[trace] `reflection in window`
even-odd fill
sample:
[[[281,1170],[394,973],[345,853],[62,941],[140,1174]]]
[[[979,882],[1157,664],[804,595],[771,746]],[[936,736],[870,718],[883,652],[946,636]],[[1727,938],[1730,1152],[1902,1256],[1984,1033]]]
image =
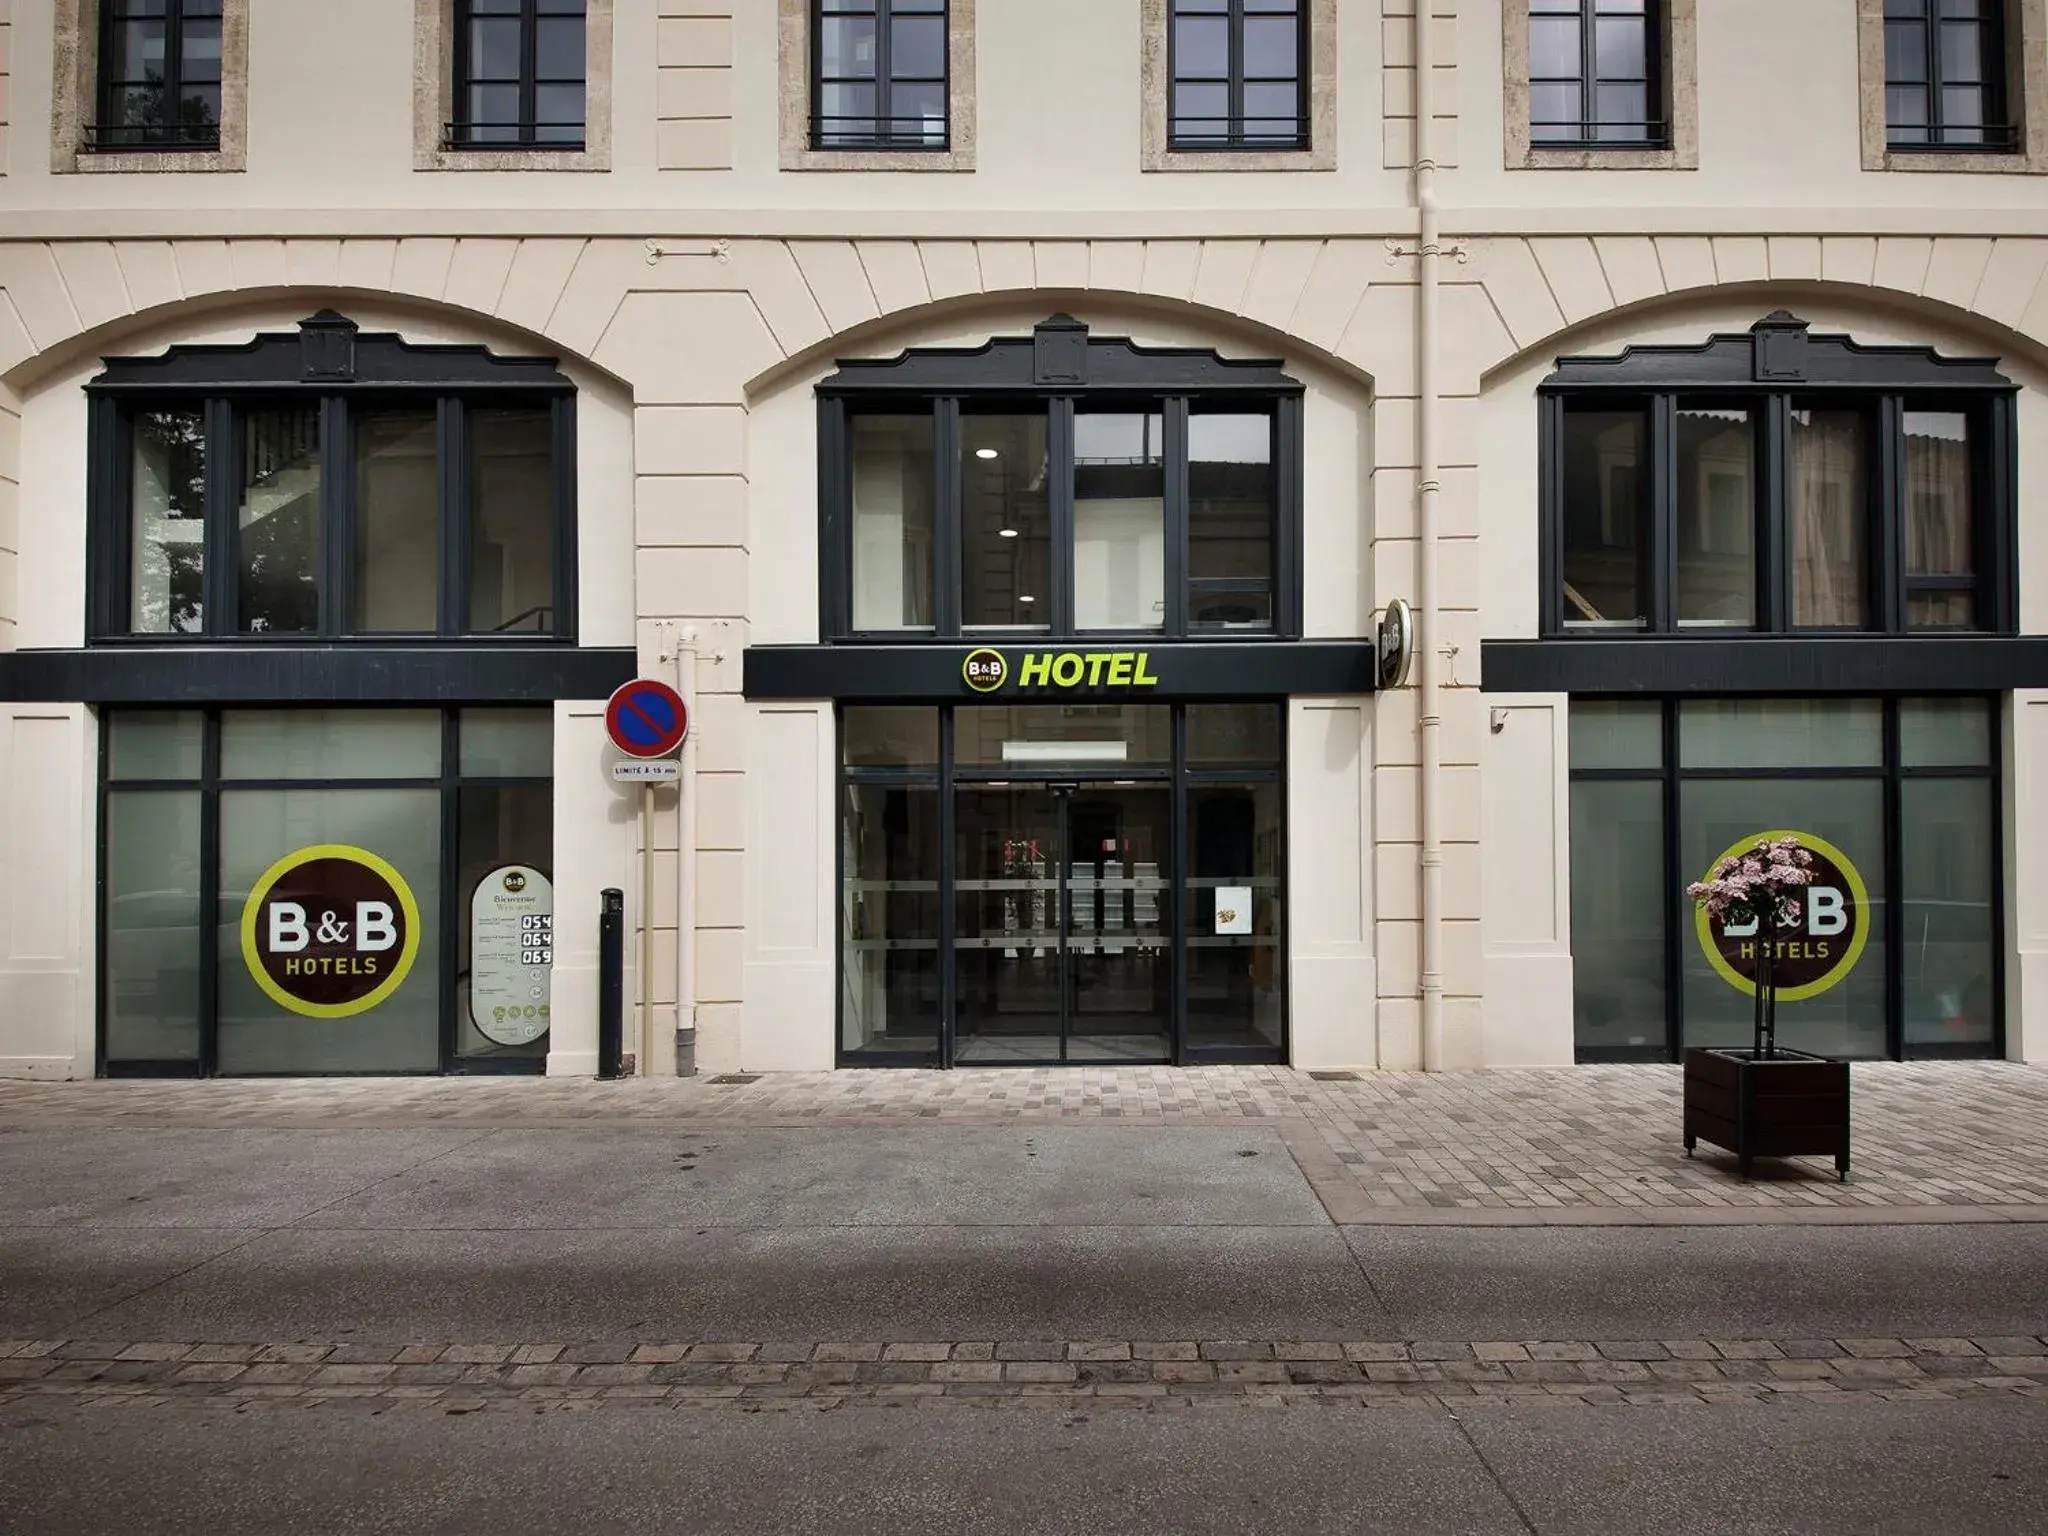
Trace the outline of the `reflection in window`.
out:
[[[955,759],[961,766],[1063,766],[1102,765],[1166,767],[1172,763],[1171,710],[1168,706],[1125,704],[1077,704],[1073,705],[1001,705],[962,707],[955,711]]]
[[[1160,629],[1165,619],[1165,540],[1163,418],[1160,414],[1081,412],[1074,416],[1075,624],[1078,629]]]
[[[472,408],[469,413],[472,455],[467,628],[468,632],[553,631],[556,487],[552,409],[542,406]]]
[[[1845,410],[1793,409],[1790,413],[1790,490],[1788,501],[1792,530],[1792,593],[1794,625],[1804,627],[1863,627],[1868,613],[1866,449],[1866,428],[1862,413]]]
[[[960,422],[960,461],[963,627],[1047,628],[1050,624],[1050,538],[1046,416],[1041,412],[1027,415],[963,415]]]
[[[1269,630],[1273,625],[1275,499],[1273,479],[1274,418],[1266,413],[1193,413],[1188,419],[1188,559],[1189,625],[1192,630]]]
[[[239,628],[246,633],[309,632],[319,629],[319,556],[321,528],[320,412],[317,406],[249,411],[242,423],[242,493],[236,522]]]
[[[98,71],[99,121],[88,130],[90,148],[109,151],[208,149],[219,147],[220,130],[222,43],[222,0],[100,0],[101,40]]]
[[[1564,413],[1563,460],[1563,616],[1567,627],[1642,627],[1647,613],[1642,568],[1645,557],[1642,523],[1647,506],[1645,479],[1646,420],[1642,412],[1574,411]]]
[[[940,1013],[940,885],[942,850],[939,833],[939,792],[936,785],[854,784],[842,787],[841,996],[841,1044],[847,1053],[935,1053]]]
[[[1239,149],[1262,150],[1308,148],[1309,139],[1305,62],[1306,18],[1303,0],[1173,0],[1169,38],[1170,74],[1169,145],[1176,150]]]
[[[1721,408],[1686,405],[1677,410],[1677,452],[1676,621],[1682,626],[1747,628],[1753,623],[1756,585],[1754,542],[1756,507],[1756,445],[1752,414],[1747,408]]]
[[[933,417],[926,415],[860,415],[849,418],[852,476],[852,623],[854,630],[930,630],[933,625]]]
[[[1907,586],[1907,619],[1909,628],[1969,627],[1976,621],[1969,421],[1965,413],[1909,410],[1904,415],[1905,449],[1905,571]]]
[[[433,632],[438,617],[438,414],[432,405],[365,410],[355,420],[355,627],[361,631]]]
[[[812,147],[819,149],[944,149],[948,142],[948,22],[946,0],[809,0],[814,6]]]
[[[448,127],[450,145],[465,148],[580,148],[585,140],[586,0],[457,0],[455,119]]]
[[[131,465],[131,565],[128,627],[137,634],[199,633],[203,623],[204,520],[206,460],[205,419],[202,411],[144,411],[134,417]]]
[[[1661,107],[1656,86],[1657,20],[1652,0],[1529,0],[1530,130],[1536,146],[1658,146],[1667,142],[1667,124],[1659,120]]]

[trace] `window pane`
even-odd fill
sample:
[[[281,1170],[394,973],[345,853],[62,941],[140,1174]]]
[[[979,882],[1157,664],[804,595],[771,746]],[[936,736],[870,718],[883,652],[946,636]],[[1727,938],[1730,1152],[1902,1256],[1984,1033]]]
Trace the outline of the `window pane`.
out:
[[[963,415],[960,426],[960,477],[962,504],[962,617],[964,627],[1045,627],[1049,626],[1049,522],[1047,492],[1047,420],[1043,412],[1029,415]]]
[[[125,84],[162,83],[165,76],[165,23],[160,20],[121,21],[110,29],[105,64],[108,82]]]
[[[1754,621],[1755,573],[1756,444],[1752,413],[1746,409],[1681,408],[1677,413],[1677,497],[1675,618],[1681,626],[1749,627]]]
[[[1074,418],[1075,622],[1080,629],[1158,629],[1164,624],[1164,496],[1163,417],[1156,414],[1077,412]]]
[[[441,714],[435,710],[336,709],[230,710],[223,715],[221,729],[221,775],[227,779],[347,779],[439,777],[441,769]]]
[[[1990,708],[1984,700],[1964,698],[1903,699],[1900,706],[1900,735],[1901,763],[1906,767],[1990,766],[1992,741]]]
[[[566,918],[553,901],[553,786],[463,786],[457,796],[456,1055],[468,1058],[544,1058],[549,1048],[555,930]],[[479,923],[489,923],[481,966],[477,957]],[[547,917],[547,928],[536,931],[527,921]]]
[[[1581,87],[1574,82],[1567,84],[1537,84],[1531,86],[1531,111],[1532,139],[1537,142],[1550,141],[1577,141],[1591,132],[1582,122],[1584,107]]]
[[[1573,700],[1569,708],[1570,767],[1575,771],[1605,769],[1661,769],[1663,763],[1662,706],[1654,702]]]
[[[217,916],[220,1068],[227,1073],[432,1072],[441,1066],[440,792],[436,789],[303,789],[227,790],[220,795],[220,909]],[[286,1009],[260,988],[245,959],[241,931],[246,901],[264,872],[286,854],[321,844],[340,844],[370,852],[396,868],[421,914],[415,961],[394,993],[368,1010],[340,1019],[304,1016]],[[317,894],[308,892],[309,926],[318,932],[323,912]],[[314,942],[309,957],[347,956],[348,950]]]
[[[1981,24],[1949,22],[1940,27],[1941,75],[1944,82],[1950,85],[1974,84],[1983,81],[1984,28]]]
[[[1663,785],[1655,781],[1575,781],[1570,784],[1571,946],[1573,962],[1575,1042],[1578,1048],[1663,1047],[1667,1039],[1666,918],[1670,898],[1665,879]],[[1575,724],[1580,706],[1571,709]]]
[[[822,88],[819,132],[823,143],[871,143],[876,131],[877,96],[874,85],[828,85]]]
[[[936,787],[852,784],[842,787],[843,881],[840,904],[842,956],[841,1041],[846,1052],[935,1052],[938,1044],[940,981],[939,950],[942,847],[939,835],[939,791]]]
[[[1641,587],[1641,523],[1647,504],[1644,483],[1646,420],[1642,413],[1568,411],[1563,418],[1563,615],[1566,626],[1641,628],[1646,617],[1645,596]]]
[[[1201,84],[1177,84],[1174,88],[1174,133],[1194,139],[1224,141],[1229,134],[1228,86]]]
[[[200,795],[199,791],[113,791],[106,796],[104,977],[105,1053],[109,1061],[197,1061],[199,1054],[200,1008],[199,976],[202,954]]]
[[[468,110],[465,122],[470,126],[465,136],[470,143],[515,143],[520,135],[520,114],[519,89],[516,85],[472,87],[468,93]]]
[[[1188,418],[1189,578],[1197,585],[1190,602],[1191,629],[1270,629],[1274,528],[1273,464],[1274,418],[1265,414],[1197,414]]]
[[[584,80],[585,73],[586,23],[580,18],[540,19],[536,24],[536,76],[538,80],[563,82]]]
[[[1851,968],[1819,994],[1803,999],[1778,998],[1778,1042],[1792,1049],[1836,1056],[1880,1057],[1886,1054],[1885,844],[1883,834],[1883,785],[1870,779],[1744,780],[1685,781],[1680,787],[1680,877],[1699,880],[1733,847],[1781,829],[1831,844],[1860,875],[1863,893],[1833,878],[1807,890],[1798,930],[1787,939],[1804,953],[1781,963],[1780,986],[1789,984],[1786,975],[1815,977],[1839,961],[1861,927],[1865,946]],[[1711,962],[1702,927],[1688,905],[1680,935],[1686,1046],[1747,1046],[1752,1040],[1754,992],[1733,982]]]
[[[549,406],[474,408],[468,412],[471,447],[471,489],[467,629],[472,632],[552,632],[555,627],[554,558],[556,501],[553,412]]]
[[[1601,85],[1597,86],[1596,99],[1597,120],[1602,125],[1597,137],[1607,141],[1637,141],[1647,137],[1649,130],[1648,88],[1641,85]]]
[[[1929,77],[1926,27],[1918,21],[1889,21],[1885,29],[1886,77],[1888,83],[1904,86],[1924,84]]]
[[[182,29],[180,79],[182,85],[217,83],[221,77],[221,33],[219,21],[201,21],[188,18]]]
[[[1217,767],[1279,766],[1282,752],[1282,720],[1280,706],[1259,704],[1196,704],[1187,706],[1187,762],[1190,767],[1206,768]]]
[[[872,16],[828,16],[822,18],[819,39],[821,74],[828,79],[873,78],[877,69],[876,26]]]
[[[1299,25],[1292,17],[1260,18],[1248,17],[1244,24],[1244,52],[1243,73],[1248,78],[1287,79],[1299,75]]]
[[[1996,833],[1991,782],[1986,779],[1905,779],[1901,784],[1901,894],[1903,913],[1904,1042],[1906,1046],[1989,1046],[1994,1037],[1995,891],[1992,867]]]
[[[1878,701],[1858,699],[1709,699],[1683,701],[1680,706],[1680,763],[1683,768],[1735,768],[1876,767],[1883,763],[1882,708]]]
[[[1578,80],[1583,72],[1579,17],[1575,14],[1532,17],[1530,24],[1530,71],[1532,80]]]
[[[1189,1043],[1194,1046],[1279,1046],[1283,1036],[1285,971],[1282,786],[1276,781],[1237,785],[1195,784],[1187,789],[1188,872],[1184,901],[1187,914],[1186,1008]]]
[[[197,779],[201,776],[203,719],[199,711],[121,710],[107,712],[103,717],[108,735],[107,770],[110,780],[167,779]]]
[[[320,410],[316,407],[251,411],[242,419],[242,493],[236,522],[239,628],[246,632],[309,632],[318,629],[321,468]]]
[[[536,88],[535,139],[544,143],[575,143],[581,141],[584,127],[584,87],[579,83],[566,85],[542,85]]]
[[[1171,765],[1171,709],[1166,706],[1111,704],[972,706],[958,708],[955,717],[955,761],[962,766],[1019,768],[1098,764],[1165,768]]]
[[[522,709],[464,709],[459,716],[459,765],[463,777],[553,777],[553,715],[551,709]]]
[[[204,413],[195,410],[138,412],[133,422],[129,628],[138,634],[198,633],[202,629],[206,447]]]
[[[934,79],[943,77],[946,71],[946,21],[939,16],[900,17],[892,23],[891,36],[892,45],[891,76],[898,80],[919,78]]]
[[[1905,567],[1908,577],[1928,575],[1969,575],[1973,570],[1969,420],[1962,412],[1908,411],[1903,415],[1906,439],[1905,492],[1906,532]]]
[[[1907,599],[1907,624],[1910,629],[1969,628],[1976,625],[1976,613],[1974,595],[1967,591],[1912,593]]]
[[[439,576],[439,501],[437,412],[432,406],[362,410],[354,413],[356,494],[354,628],[362,632],[432,631],[437,627]]]
[[[1229,72],[1229,25],[1226,17],[1195,16],[1182,18],[1176,22],[1174,32],[1174,72],[1176,79],[1226,79]]]
[[[1863,417],[1850,411],[1793,410],[1790,419],[1790,509],[1793,544],[1792,589],[1794,625],[1862,627],[1868,621],[1866,439]]]
[[[1604,16],[1595,23],[1596,72],[1601,79],[1613,81],[1641,80],[1647,77],[1646,29],[1644,19],[1640,15]]]
[[[472,20],[470,31],[469,73],[471,81],[517,81],[520,74],[520,23],[517,18]]]
[[[932,629],[933,622],[933,426],[930,414],[915,416],[853,416],[849,421],[852,475],[852,568],[851,619],[854,630]]]
[[[889,132],[900,142],[942,146],[946,137],[946,88],[941,82],[895,85],[891,94]]]
[[[939,760],[939,713],[936,708],[915,706],[862,706],[843,709],[841,729],[843,762],[850,766],[878,766],[935,769]]]

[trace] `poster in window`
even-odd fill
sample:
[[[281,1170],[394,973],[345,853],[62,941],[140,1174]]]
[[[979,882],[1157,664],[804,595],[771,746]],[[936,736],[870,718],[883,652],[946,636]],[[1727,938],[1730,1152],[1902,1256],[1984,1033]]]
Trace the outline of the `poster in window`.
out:
[[[1252,919],[1252,892],[1249,886],[1219,886],[1215,893],[1215,932],[1219,935],[1249,935],[1253,932]]]
[[[553,946],[552,884],[544,874],[530,866],[512,865],[491,870],[475,887],[471,905],[470,1014],[477,1031],[496,1044],[510,1046],[529,1044],[549,1029]]]

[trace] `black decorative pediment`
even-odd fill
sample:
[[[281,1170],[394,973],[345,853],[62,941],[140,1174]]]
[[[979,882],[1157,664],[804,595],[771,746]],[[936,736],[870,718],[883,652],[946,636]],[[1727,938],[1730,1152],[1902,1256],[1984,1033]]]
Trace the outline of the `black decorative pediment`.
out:
[[[1209,349],[1141,346],[1126,337],[1092,337],[1083,322],[1057,314],[1040,323],[1029,336],[996,337],[976,347],[910,349],[891,359],[842,359],[838,371],[817,386],[822,394],[895,390],[923,395],[1066,393],[1080,390],[1188,394],[1249,391],[1299,393],[1303,386],[1284,372],[1280,361],[1228,359]]]
[[[325,394],[368,389],[507,389],[569,392],[574,386],[550,357],[501,356],[479,345],[411,343],[390,332],[364,333],[348,318],[330,309],[304,319],[295,333],[261,333],[242,343],[176,344],[157,356],[104,358],[105,370],[88,386],[97,392],[172,391],[216,392],[225,389],[303,390]]]
[[[1698,344],[1632,346],[1610,357],[1562,357],[1542,387],[1549,389],[1624,389],[1632,391],[1727,388],[1758,389],[1806,388],[1895,391],[2013,389],[2013,383],[1998,372],[1997,359],[1946,357],[1927,347],[1862,344],[1843,334],[1812,334],[1808,323],[1781,309],[1759,321],[1745,333],[1715,335]]]

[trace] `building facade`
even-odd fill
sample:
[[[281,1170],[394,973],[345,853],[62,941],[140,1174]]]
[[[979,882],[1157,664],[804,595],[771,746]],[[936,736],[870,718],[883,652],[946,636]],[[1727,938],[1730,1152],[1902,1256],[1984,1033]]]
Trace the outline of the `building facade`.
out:
[[[0,1075],[595,1072],[600,907],[624,893],[629,1049],[648,1072],[1137,1061],[1415,1069],[1654,1059],[1746,1033],[1754,937],[1697,920],[1680,888],[1761,833],[1799,832],[1822,872],[1778,967],[1785,1043],[1860,1057],[2048,1054],[2048,533],[2048,51],[2045,0],[512,0],[508,0],[0,0]],[[692,719],[674,784],[615,783],[605,700],[635,676],[676,687]],[[1415,611],[1413,668],[1382,667],[1383,615]]]

